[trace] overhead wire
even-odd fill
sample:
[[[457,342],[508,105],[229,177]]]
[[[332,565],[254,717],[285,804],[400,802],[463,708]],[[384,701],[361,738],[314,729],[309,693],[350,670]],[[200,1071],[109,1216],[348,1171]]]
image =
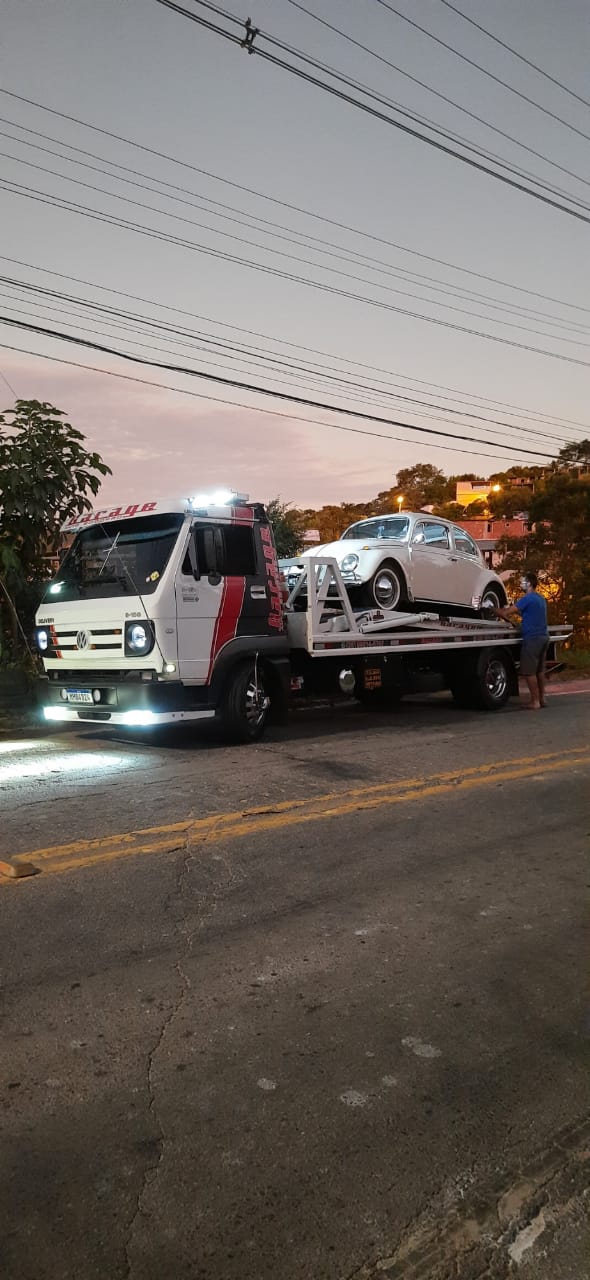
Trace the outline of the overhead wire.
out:
[[[159,368],[169,372],[183,374],[237,389],[296,403],[304,406],[380,424],[410,430],[416,433],[486,445],[496,447],[497,442],[486,438],[474,437],[453,432],[442,432],[437,429],[390,418],[385,419],[373,414],[295,395],[291,392],[272,390],[260,384],[253,384],[187,367],[149,360],[133,353],[124,352],[67,333],[0,315],[0,323],[47,338],[52,338],[154,368]],[[508,445],[503,447],[510,452],[532,456],[553,456],[542,450],[532,450]]]
[[[40,171],[48,175],[65,180],[83,188],[165,217],[169,217],[193,227],[220,235],[235,241],[261,250],[266,253],[270,250],[267,245],[187,217],[169,210],[162,210],[152,205],[117,192],[113,192],[69,175],[62,175],[58,171],[0,150],[0,157],[7,158]],[[383,284],[378,280],[371,280],[321,262],[318,263],[285,250],[271,246],[271,252],[290,261],[327,272],[368,286],[423,302],[488,322],[497,323],[496,317],[483,314],[446,302],[416,294],[391,285]],[[502,321],[511,328],[546,338],[551,338],[573,345],[587,345],[577,337],[570,338],[516,323],[511,317],[520,313],[508,310],[508,305],[485,299],[485,306],[507,313]],[[428,283],[403,281],[407,283],[416,283],[422,288],[444,293],[464,301],[462,297],[453,292],[452,288],[442,289]],[[552,325],[576,332],[581,326],[565,323],[559,318],[552,319]],[[397,278],[395,272],[388,269],[387,264],[379,264],[382,273]],[[549,323],[542,314],[538,317],[542,323]],[[331,257],[338,257],[327,250],[321,250],[324,254],[329,252]],[[590,336],[590,331],[586,330],[584,336]],[[520,318],[529,319],[526,314]],[[297,241],[291,242],[301,247]],[[376,271],[378,267],[368,267]],[[148,188],[153,192],[155,188]],[[367,269],[366,264],[361,264]]]
[[[205,352],[207,365],[247,373],[253,367],[257,373],[263,372],[275,382],[291,382],[305,390],[335,391],[346,395],[348,400],[381,408],[390,409],[389,400],[402,401],[405,410],[423,419],[448,423],[462,417],[492,425],[500,446],[505,438],[515,440],[518,434],[532,435],[547,444],[552,442],[564,445],[564,439],[550,432],[521,427],[516,430],[513,424],[492,419],[476,413],[452,410],[446,407],[355,383],[332,375],[293,366],[285,368],[268,361],[262,366],[246,356],[225,351],[213,352],[222,359],[211,359],[211,352],[197,344],[187,342],[167,334],[167,341],[186,350]],[[151,335],[143,329],[105,318],[101,322],[107,330],[82,324],[78,314],[68,309],[34,303],[33,319],[52,319],[55,314],[73,318],[77,329],[94,336],[117,337],[123,332],[131,345],[176,357],[178,353],[160,345],[145,342],[128,334]],[[19,307],[10,306],[4,310],[30,319],[30,312]],[[0,292],[1,297],[20,302],[26,301]],[[497,428],[509,427],[509,434]],[[433,413],[431,409],[440,409],[441,413]],[[442,417],[441,412],[453,417]]]
[[[389,277],[447,296],[470,301],[483,302],[488,308],[526,319],[532,318],[543,323],[550,321],[559,328],[567,329],[573,332],[580,331],[590,332],[588,325],[553,313],[544,313],[516,301],[493,298],[464,286],[419,273],[410,271],[406,268],[392,265],[358,251],[286,226],[248,213],[233,206],[213,200],[208,197],[135,170],[126,170],[147,179],[147,184],[138,182],[134,179],[114,174],[102,166],[97,166],[27,140],[18,138],[0,129],[0,136],[51,155],[57,158],[80,166],[126,184],[175,201],[256,232],[265,234],[292,244],[299,248],[309,249],[340,261],[342,260]],[[129,203],[137,203],[141,207],[160,213],[166,212],[140,202],[135,202],[121,195],[90,184],[86,184],[77,179],[3,151],[0,155],[21,164],[27,165],[54,176],[62,178],[75,184],[85,186],[104,195],[113,196],[119,200],[127,199]],[[188,219],[180,219],[202,228],[226,235],[230,233]],[[204,200],[226,210],[231,210],[231,214],[218,212],[217,209],[208,209],[206,204],[195,203],[195,199],[199,201]],[[122,170],[127,168],[91,153],[84,153]],[[169,196],[167,191],[162,193],[155,184],[170,187],[174,193],[181,191],[185,195],[174,194]],[[262,227],[258,227],[243,219],[252,218],[262,223]],[[69,147],[69,144],[60,140],[50,139],[63,147]],[[253,241],[241,241],[262,248]],[[185,200],[184,195],[192,196],[192,200]],[[304,259],[294,258],[298,261],[308,261]],[[281,252],[273,247],[272,252]],[[231,238],[242,239],[232,235]],[[82,151],[79,147],[73,150]],[[173,214],[176,219],[179,215]],[[305,243],[310,240],[314,243]],[[243,215],[237,217],[233,214]]]
[[[156,158],[161,159],[260,199],[371,241],[410,255],[509,289],[517,288],[518,292],[590,314],[590,307],[570,302],[541,293],[462,266],[397,243],[290,202],[214,173],[177,156],[173,156],[135,140],[126,137],[7,89],[0,86],[0,93],[58,118],[139,150]],[[84,150],[67,143],[69,149],[79,151]],[[24,126],[17,125],[28,132],[39,133]],[[118,165],[116,161],[108,161],[114,167],[128,167]],[[163,180],[157,179],[161,185],[166,185]],[[84,152],[92,157],[92,152]]]
[[[531,98],[526,94],[500,77],[421,25],[390,3],[390,0],[377,0],[377,3],[417,30],[490,79],[555,121],[584,139],[590,142],[590,135],[542,104]]]
[[[414,447],[424,447],[430,450],[434,449],[480,457],[489,457],[497,461],[509,456],[499,448],[492,454],[483,453],[479,450],[444,445],[431,442],[427,445],[419,441],[408,441],[407,437],[397,437],[364,429],[349,427],[342,424],[309,418],[294,414],[280,412],[269,408],[252,405],[246,402],[232,400],[148,380],[97,367],[0,342],[0,348],[21,354],[31,355],[44,360],[97,373],[142,385],[170,391],[234,408],[243,408],[249,411],[297,421],[304,424],[315,425],[354,434],[361,434],[394,443],[410,444]]]
[[[76,276],[44,267],[19,259],[0,254],[1,261],[78,285],[152,307],[213,325],[219,328],[263,339],[266,344],[270,342],[313,355],[317,355],[375,373],[384,373],[391,377],[401,377],[407,382],[417,383],[421,387],[433,387],[441,399],[454,399],[460,397],[459,403],[467,403],[472,399],[486,406],[496,405],[503,409],[511,411],[527,420],[561,425],[564,430],[570,427],[590,430],[590,425],[556,415],[543,413],[526,407],[467,392],[461,389],[407,375],[349,357],[342,357],[336,354],[283,339],[255,329],[246,328],[179,307],[161,302]],[[446,391],[456,393],[451,397],[440,394]],[[402,386],[403,391],[415,388]]]
[[[478,413],[471,408],[467,410],[450,409],[439,403],[417,399],[411,396],[344,377],[342,371],[335,371],[324,366],[296,365],[281,358],[273,352],[268,355],[261,355],[249,347],[238,348],[216,342],[213,352],[229,361],[237,358],[251,365],[254,359],[256,368],[261,364],[286,377],[304,376],[308,381],[312,379],[324,389],[324,382],[334,383],[353,398],[353,392],[362,391],[365,399],[376,395],[383,398],[375,402],[384,407],[383,397],[403,402],[407,407],[416,404],[419,408],[413,412],[436,409],[454,417],[466,417],[498,427],[508,427],[513,439],[517,432],[563,443],[562,437],[555,435],[546,427],[542,431]],[[127,332],[151,334],[162,332],[167,340],[189,349],[206,352],[210,360],[211,347],[203,344],[202,335],[186,328],[175,327],[142,315],[124,311],[35,286],[0,276],[0,281],[19,288],[26,294],[24,299],[18,294],[0,294],[11,301],[30,302],[30,293],[41,295],[41,302],[34,299],[33,304],[51,310],[54,300],[74,303],[82,309],[82,313],[98,311],[102,323],[113,324]],[[52,307],[56,313],[75,317],[79,321],[78,311]],[[446,421],[435,415],[435,420]],[[90,332],[101,332],[95,329]]]
[[[299,0],[286,0],[290,5],[364,52],[452,107],[516,146],[585,185],[590,185],[590,180],[576,173],[505,131],[409,72],[383,55],[303,5]],[[416,118],[430,125],[434,123],[417,114]],[[468,141],[453,132],[451,136],[464,142]],[[564,196],[570,194],[557,188],[552,188]],[[356,85],[365,89],[357,80],[350,81]],[[523,169],[527,177],[535,177]],[[502,158],[491,154],[496,161]]]
[[[483,34],[523,63],[586,107],[590,107],[590,102],[562,81],[555,77],[518,51],[512,46],[491,32],[485,27],[448,0],[439,0],[443,5]]]
[[[379,299],[371,298],[322,282],[281,270],[268,264],[256,263],[223,250],[216,249],[164,232],[158,232],[153,228],[64,199],[4,179],[0,184],[0,189],[51,207],[72,212],[99,222],[133,232],[151,239],[171,244],[234,264],[238,264],[260,273],[288,280],[319,291],[415,319],[521,350],[585,367],[590,363],[572,355],[539,347],[497,334],[492,334],[439,317],[431,316]],[[555,336],[556,340],[569,343],[573,340]],[[547,338],[555,335],[542,334]],[[517,329],[523,326],[513,325]]]
[[[416,139],[486,175],[492,177],[516,190],[584,223],[590,223],[590,217],[576,208],[569,207],[539,190],[535,190],[508,174],[499,172],[483,162],[463,153],[433,137],[429,137],[425,134],[345,92],[336,85],[326,83],[304,68],[295,66],[267,49],[262,48],[258,43],[248,44],[248,53],[256,55],[324,91]],[[161,5],[196,23],[207,28],[223,38],[230,39],[235,44],[246,43],[238,41],[223,28],[205,21],[200,14],[193,12],[170,0],[155,0]],[[350,81],[339,73],[330,71],[331,77],[350,85]],[[282,43],[265,32],[259,35],[276,46]],[[297,51],[297,57],[304,63],[311,64],[312,60],[305,54]],[[535,179],[537,186],[543,186],[539,179]],[[502,162],[504,168],[510,168],[506,162]],[[573,197],[569,197],[571,203],[577,203]],[[197,4],[204,0],[195,0]]]

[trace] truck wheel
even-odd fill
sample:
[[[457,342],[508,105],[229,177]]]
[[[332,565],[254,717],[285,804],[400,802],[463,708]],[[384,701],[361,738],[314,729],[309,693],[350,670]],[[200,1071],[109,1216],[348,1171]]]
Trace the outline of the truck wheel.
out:
[[[391,562],[385,562],[375,573],[363,590],[363,601],[368,607],[389,610],[395,609],[404,603],[406,595],[405,583],[399,569]]]
[[[510,697],[512,681],[511,658],[505,651],[498,649],[484,650],[474,654],[463,670],[451,683],[451,689],[455,702],[463,708],[498,710],[502,708]]]
[[[221,719],[223,735],[235,742],[247,743],[255,741],[261,737],[265,729],[270,709],[270,700],[265,687],[264,669],[260,663],[246,662],[236,669],[228,678],[229,682],[224,696]]]

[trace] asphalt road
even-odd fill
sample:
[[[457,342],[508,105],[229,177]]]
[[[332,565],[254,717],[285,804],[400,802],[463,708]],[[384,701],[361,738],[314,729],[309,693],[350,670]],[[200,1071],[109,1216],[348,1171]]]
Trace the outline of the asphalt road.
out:
[[[30,858],[40,873],[27,880],[0,879],[1,1066],[0,1271],[3,1280],[479,1280],[589,1280],[585,1202],[590,1154],[586,922],[590,696],[552,696],[547,710],[526,715],[514,705],[496,716],[458,711],[443,698],[408,701],[390,715],[370,716],[353,708],[309,711],[253,748],[228,748],[195,733],[153,740],[110,737],[94,730],[0,743],[0,858]]]

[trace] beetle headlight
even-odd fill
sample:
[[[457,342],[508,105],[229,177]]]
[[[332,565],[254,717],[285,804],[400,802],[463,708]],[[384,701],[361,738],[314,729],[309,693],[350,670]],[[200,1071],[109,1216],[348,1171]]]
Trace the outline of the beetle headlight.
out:
[[[359,563],[359,555],[352,553],[345,556],[340,565],[341,570],[346,573],[355,571]]]
[[[154,645],[154,631],[151,623],[146,621],[144,622],[127,622],[125,629],[125,651],[127,655],[144,656],[150,652]]]

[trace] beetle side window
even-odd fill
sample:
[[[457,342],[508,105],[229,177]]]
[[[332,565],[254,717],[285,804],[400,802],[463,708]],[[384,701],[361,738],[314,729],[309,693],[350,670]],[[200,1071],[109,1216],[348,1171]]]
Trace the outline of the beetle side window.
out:
[[[435,522],[422,522],[416,525],[413,540],[413,544],[426,548],[435,548],[448,550],[450,546],[449,532],[446,526]]]
[[[455,546],[456,550],[463,554],[466,554],[479,559],[479,552],[476,545],[466,531],[459,529],[454,529],[453,533]]]

